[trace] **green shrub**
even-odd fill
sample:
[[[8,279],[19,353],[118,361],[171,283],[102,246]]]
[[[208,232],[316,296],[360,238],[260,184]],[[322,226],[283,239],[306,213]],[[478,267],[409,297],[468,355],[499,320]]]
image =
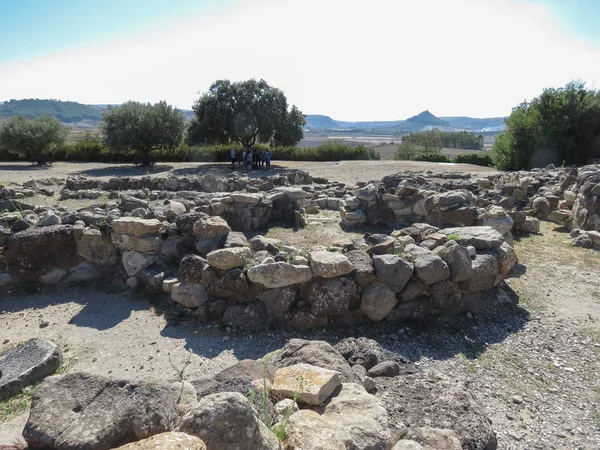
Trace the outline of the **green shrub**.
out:
[[[434,162],[451,162],[450,158],[438,152],[429,152],[427,153],[421,153],[414,155],[412,159],[413,161]]]
[[[493,161],[491,156],[489,152],[477,152],[479,153],[472,152],[474,153],[459,154],[454,158],[454,162],[459,163],[463,163],[476,165],[489,167],[493,167]]]

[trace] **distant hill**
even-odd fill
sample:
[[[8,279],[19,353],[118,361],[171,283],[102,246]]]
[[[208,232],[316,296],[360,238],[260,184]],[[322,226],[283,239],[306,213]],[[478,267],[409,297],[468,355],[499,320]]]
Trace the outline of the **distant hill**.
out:
[[[22,100],[14,100],[6,101],[0,105],[0,118],[8,118],[12,116],[20,115],[29,118],[34,118],[46,115],[55,117],[65,123],[81,122],[85,120],[98,121],[102,120],[101,110],[99,107],[81,104],[76,102],[53,100],[28,99]]]
[[[306,129],[315,131],[338,130],[346,130],[350,132],[363,132],[385,134],[416,132],[433,128],[438,128],[443,131],[500,131],[505,129],[504,118],[500,117],[491,118],[445,117],[438,118],[429,111],[424,111],[405,120],[387,121],[365,121],[355,122],[335,120],[328,116],[320,115],[306,115]]]
[[[431,113],[427,110],[418,114],[407,119],[406,121],[411,123],[416,124],[423,126],[447,126],[450,124],[445,121],[438,118]]]

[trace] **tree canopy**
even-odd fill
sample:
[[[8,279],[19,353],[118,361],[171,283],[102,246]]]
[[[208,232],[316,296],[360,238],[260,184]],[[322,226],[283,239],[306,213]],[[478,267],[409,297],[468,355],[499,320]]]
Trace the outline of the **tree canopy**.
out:
[[[202,94],[193,107],[195,114],[188,132],[188,139],[193,143],[225,144],[238,142],[249,148],[259,142],[266,143],[273,141],[275,145],[288,146],[297,144],[303,138],[304,115],[294,105],[289,111],[286,97],[281,90],[273,87],[263,80],[257,81],[252,79],[247,81],[233,83],[228,80],[219,80],[212,84],[208,92]]]
[[[132,102],[128,102],[116,107],[108,107],[103,114],[104,121],[102,129],[105,143],[111,150],[121,153],[134,153],[137,160],[146,163],[150,162],[150,154],[153,150],[164,149],[171,150],[181,144],[185,128],[185,122],[183,113],[165,102],[160,102],[156,104]]]
[[[22,116],[15,116],[10,118],[0,125],[0,146],[7,150],[31,161],[36,161],[40,164],[47,162],[48,158],[60,147],[64,145],[68,134],[68,131],[57,118],[44,116],[33,119],[29,119]]]
[[[543,166],[552,163],[581,165],[594,158],[600,158],[600,92],[586,89],[584,83],[572,82],[561,88],[545,89],[541,95],[530,102],[525,102],[514,108],[510,117],[506,119],[507,129],[497,136],[492,152],[495,164],[499,169],[510,170],[528,169]]]

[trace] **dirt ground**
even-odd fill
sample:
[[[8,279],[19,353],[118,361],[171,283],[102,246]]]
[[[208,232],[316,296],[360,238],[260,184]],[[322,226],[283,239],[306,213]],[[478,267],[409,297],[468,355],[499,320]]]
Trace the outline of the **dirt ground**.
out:
[[[187,379],[214,373],[240,359],[256,358],[281,347],[291,336],[324,339],[334,343],[348,336],[366,336],[377,340],[383,347],[404,355],[425,370],[435,370],[454,378],[467,381],[491,420],[499,440],[498,449],[600,449],[600,379],[597,373],[600,363],[600,252],[571,247],[567,231],[543,222],[540,235],[515,237],[515,247],[520,261],[506,283],[519,300],[517,307],[504,307],[484,314],[443,319],[426,324],[398,326],[379,325],[300,333],[281,331],[250,334],[199,323],[164,297],[133,296],[126,292],[115,292],[112,286],[89,286],[62,290],[13,292],[0,301],[0,352],[32,337],[44,337],[54,341],[62,348],[66,362],[64,370],[83,370],[116,377],[172,379],[188,357],[192,362],[184,374]],[[309,215],[307,228],[295,231],[287,228],[272,228],[267,235],[297,246],[333,245],[338,241],[358,239],[361,233],[344,233],[333,214]],[[0,402],[0,446],[20,442],[20,433],[27,418],[28,395],[13,404]],[[356,171],[355,176],[364,179],[377,178],[401,169],[384,170],[384,163],[370,163],[368,170]],[[321,172],[344,172],[353,165],[345,163],[339,166],[315,166],[314,175],[338,179]],[[52,177],[81,166],[67,164],[51,168]],[[103,170],[101,165],[87,165],[85,170]],[[352,177],[351,170],[341,177]]]
[[[159,163],[153,168],[135,167],[129,164],[88,163],[58,162],[48,166],[39,167],[25,163],[0,162],[0,184],[6,184],[11,181],[20,183],[33,179],[56,177],[63,178],[73,175],[106,179],[116,176],[166,175],[171,174],[180,176],[210,174],[228,176],[232,173],[227,163]],[[384,176],[404,171],[430,171],[434,173],[449,172],[493,173],[495,169],[467,164],[437,163],[405,161],[360,161],[314,162],[272,161],[272,171],[258,170],[247,172],[249,177],[260,177],[284,172],[291,169],[307,170],[311,175],[352,185],[359,181],[379,180]],[[235,171],[246,173],[242,168]]]

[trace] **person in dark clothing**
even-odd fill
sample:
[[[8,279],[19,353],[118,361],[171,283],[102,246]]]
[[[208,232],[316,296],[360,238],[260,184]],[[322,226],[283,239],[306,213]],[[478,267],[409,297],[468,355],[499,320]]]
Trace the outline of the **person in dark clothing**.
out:
[[[267,170],[271,170],[271,153],[270,149],[267,149],[265,153],[264,158]]]

